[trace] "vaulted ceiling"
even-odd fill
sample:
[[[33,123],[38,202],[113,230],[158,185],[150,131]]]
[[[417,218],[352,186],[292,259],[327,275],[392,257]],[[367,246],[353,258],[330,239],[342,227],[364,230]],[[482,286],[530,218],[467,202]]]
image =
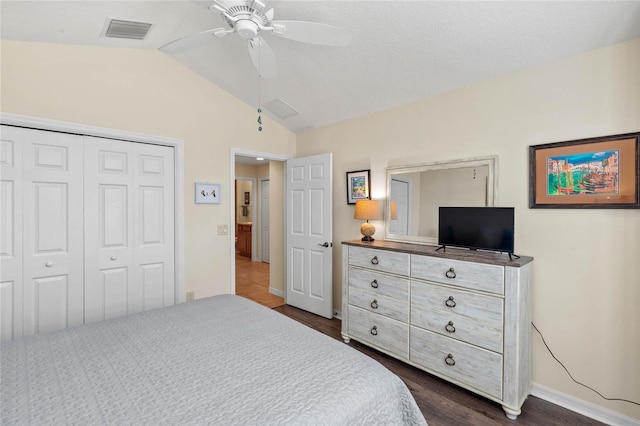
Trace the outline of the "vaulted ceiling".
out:
[[[273,51],[278,63],[278,75],[269,79],[259,78],[248,53],[246,40],[234,33],[222,38],[210,37],[191,49],[170,56],[253,107],[260,103],[266,115],[295,132],[319,127],[375,112],[580,53],[628,40],[640,36],[640,1],[359,1],[265,0],[267,8],[274,7],[276,20],[299,20],[330,24],[348,29],[354,36],[347,47],[331,47],[300,43],[265,33],[263,37]],[[126,0],[98,1],[17,1],[1,0],[1,39],[42,42],[150,49],[157,49],[173,40],[211,28],[228,27],[220,14],[207,9],[214,1]],[[132,40],[104,37],[107,18],[146,22],[153,24],[144,40]],[[298,114],[283,118],[274,112],[277,106],[288,106]],[[231,5],[235,0],[222,1]]]

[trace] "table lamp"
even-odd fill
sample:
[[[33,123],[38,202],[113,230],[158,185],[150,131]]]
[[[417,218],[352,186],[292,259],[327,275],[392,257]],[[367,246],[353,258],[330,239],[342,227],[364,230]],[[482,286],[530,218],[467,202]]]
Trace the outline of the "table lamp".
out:
[[[397,204],[395,201],[391,201],[390,204],[390,219],[393,220],[397,220]]]
[[[357,200],[356,203],[354,215],[354,219],[366,220],[366,222],[361,225],[360,232],[363,236],[362,241],[369,242],[375,241],[372,236],[375,232],[375,226],[368,221],[373,220],[380,219],[378,200]]]

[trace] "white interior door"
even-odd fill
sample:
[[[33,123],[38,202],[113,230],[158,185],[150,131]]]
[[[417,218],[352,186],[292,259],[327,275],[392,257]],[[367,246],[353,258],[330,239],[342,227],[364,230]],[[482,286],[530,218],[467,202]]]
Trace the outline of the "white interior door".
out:
[[[332,300],[332,154],[322,154],[314,156],[287,160],[285,180],[286,196],[286,285],[285,289],[286,303],[328,318],[333,317]]]
[[[85,225],[85,285],[86,289],[85,306],[85,322],[92,322],[174,304],[173,161],[173,148],[151,145],[87,137],[85,156]]]
[[[82,206],[83,202],[83,145],[81,136],[52,132],[45,132],[28,129],[19,129],[23,148],[23,307],[23,336],[61,329],[82,324],[84,319]]]
[[[261,248],[262,262],[269,263],[270,261],[270,228],[269,224],[270,218],[270,193],[269,195],[270,187],[270,179],[262,179],[260,182],[260,193],[261,195],[260,212]]]
[[[397,218],[390,221],[390,233],[397,235],[408,235],[409,221],[409,182],[397,179],[391,179],[391,201],[396,203],[396,208]]]
[[[0,137],[0,341],[10,340],[22,336],[22,304],[23,270],[22,224],[22,144],[20,134],[21,129],[2,125]]]

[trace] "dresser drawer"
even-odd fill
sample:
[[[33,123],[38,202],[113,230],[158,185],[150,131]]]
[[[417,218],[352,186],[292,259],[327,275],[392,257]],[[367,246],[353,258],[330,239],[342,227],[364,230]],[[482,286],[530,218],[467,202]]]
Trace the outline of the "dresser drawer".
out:
[[[416,255],[411,255],[411,276],[414,278],[424,279],[456,286],[499,294],[504,294],[504,267],[496,265],[476,263],[435,257]]]
[[[496,296],[490,296],[428,283],[411,281],[411,324],[449,337],[479,346],[499,353],[503,353],[503,299]]]
[[[409,318],[409,303],[407,299],[403,301],[377,294],[371,291],[354,287],[350,287],[349,292],[349,304],[362,308],[371,312],[395,319],[399,321],[408,322]]]
[[[424,330],[411,326],[410,360],[415,363],[437,372],[461,383],[483,392],[498,399],[502,399],[502,356],[498,354]]]
[[[401,300],[408,301],[408,296],[409,280],[393,276],[387,275],[374,271],[360,269],[350,267],[348,273],[348,286],[360,288],[366,290],[370,290],[378,294]]]
[[[409,272],[410,255],[406,253],[372,249],[359,247],[349,247],[349,264],[355,266],[401,275],[408,276]]]
[[[388,318],[378,314],[372,313],[354,306],[349,306],[348,310],[349,314],[349,318],[348,333],[352,338],[385,350],[405,359],[408,359],[408,344],[409,326],[405,323]]]

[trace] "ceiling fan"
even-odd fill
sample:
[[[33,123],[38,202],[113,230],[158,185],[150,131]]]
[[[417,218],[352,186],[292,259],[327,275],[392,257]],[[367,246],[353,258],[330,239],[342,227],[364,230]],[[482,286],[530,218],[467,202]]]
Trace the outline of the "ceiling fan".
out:
[[[332,25],[305,21],[285,20],[273,21],[274,13],[273,7],[267,10],[265,4],[258,0],[219,0],[209,6],[209,10],[220,13],[230,28],[215,28],[181,38],[164,45],[159,50],[169,54],[182,52],[198,45],[213,37],[223,37],[234,32],[246,39],[251,60],[260,75],[265,78],[271,78],[275,76],[278,70],[276,58],[269,46],[259,33],[264,32],[299,42],[330,46],[347,46],[351,40],[352,35],[349,31]]]

